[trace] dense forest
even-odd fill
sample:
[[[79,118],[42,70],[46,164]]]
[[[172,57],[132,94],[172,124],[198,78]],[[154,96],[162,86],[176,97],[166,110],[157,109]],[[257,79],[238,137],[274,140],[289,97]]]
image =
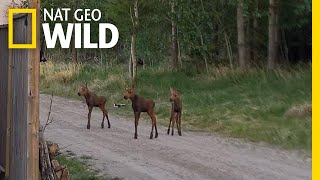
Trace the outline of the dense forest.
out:
[[[179,71],[185,71],[190,70],[198,72],[209,71],[213,67],[244,68],[257,67],[265,67],[271,69],[280,66],[302,62],[311,62],[311,0],[271,0],[267,1],[253,0],[217,0],[213,1],[209,0],[111,0],[107,1],[93,0],[73,0],[69,1],[57,0],[42,0],[42,7],[49,8],[70,7],[74,9],[81,8],[100,9],[102,13],[101,22],[111,22],[119,28],[120,38],[117,46],[111,49],[98,49],[94,50],[69,48],[70,50],[62,49],[46,50],[48,56],[61,56],[52,59],[69,59],[76,63],[82,62],[93,63],[129,63],[129,77],[135,77],[137,66],[142,65],[146,67],[159,65]],[[91,21],[91,37],[93,43],[98,41],[98,22]],[[72,18],[69,22],[76,22]]]

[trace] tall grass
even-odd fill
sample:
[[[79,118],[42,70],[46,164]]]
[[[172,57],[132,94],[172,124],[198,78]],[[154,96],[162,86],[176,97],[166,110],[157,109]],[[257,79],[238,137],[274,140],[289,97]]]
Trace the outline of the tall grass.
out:
[[[153,98],[156,102],[156,110],[159,124],[168,125],[170,111],[169,88],[174,87],[180,90],[183,96],[183,110],[182,125],[185,130],[216,132],[226,136],[239,137],[254,141],[262,141],[288,148],[296,148],[311,149],[311,116],[308,110],[300,116],[285,116],[290,109],[298,109],[306,104],[311,104],[311,68],[299,66],[287,69],[279,69],[272,71],[253,69],[246,71],[223,69],[212,69],[209,74],[199,74],[174,72],[163,69],[139,69],[138,75],[137,93],[143,96]],[[103,66],[91,66],[47,63],[41,67],[41,92],[47,93],[79,99],[77,92],[82,84],[88,82],[89,88],[99,94],[107,96],[111,113],[115,113],[120,115],[129,114],[128,118],[132,118],[130,106],[124,108],[112,109],[112,104],[117,102],[128,103],[123,98],[124,89],[126,85],[126,68],[119,66],[111,68]]]

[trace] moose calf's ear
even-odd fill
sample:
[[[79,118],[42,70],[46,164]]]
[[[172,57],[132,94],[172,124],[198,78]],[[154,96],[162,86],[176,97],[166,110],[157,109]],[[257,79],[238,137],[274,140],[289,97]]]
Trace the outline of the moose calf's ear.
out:
[[[170,92],[173,93],[177,91],[175,89],[170,87]]]
[[[133,90],[135,87],[135,83],[131,83],[133,84],[131,86]]]

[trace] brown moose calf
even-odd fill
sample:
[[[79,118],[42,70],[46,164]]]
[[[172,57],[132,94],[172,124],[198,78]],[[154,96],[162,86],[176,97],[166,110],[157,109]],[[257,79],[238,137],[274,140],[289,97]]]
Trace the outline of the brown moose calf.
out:
[[[170,127],[172,123],[172,130],[171,135],[174,135],[174,123],[176,122],[177,129],[180,136],[182,135],[181,132],[181,124],[182,106],[181,96],[180,94],[177,90],[170,88],[170,94],[171,92],[170,99],[172,105],[171,110],[171,115],[168,129],[167,134],[171,133],[170,132]]]
[[[150,117],[152,121],[152,129],[150,135],[150,139],[154,138],[153,137],[153,131],[155,127],[155,138],[159,137],[158,136],[158,133],[156,123],[156,119],[154,113],[155,102],[154,101],[150,99],[146,99],[135,94],[135,90],[133,86],[131,87],[126,89],[125,96],[124,94],[124,99],[130,99],[132,103],[132,107],[134,112],[135,120],[135,132],[134,137],[136,140],[138,136],[137,132],[137,128],[141,112],[147,112]]]
[[[81,87],[80,91],[78,93],[79,96],[84,96],[86,100],[86,104],[87,104],[89,110],[88,117],[87,129],[90,129],[90,124],[91,114],[93,107],[98,107],[102,110],[103,114],[103,119],[101,124],[101,128],[104,128],[104,120],[106,116],[108,123],[108,128],[110,128],[110,124],[107,110],[105,109],[106,99],[104,96],[98,96],[92,92],[90,92],[86,83],[86,85]]]

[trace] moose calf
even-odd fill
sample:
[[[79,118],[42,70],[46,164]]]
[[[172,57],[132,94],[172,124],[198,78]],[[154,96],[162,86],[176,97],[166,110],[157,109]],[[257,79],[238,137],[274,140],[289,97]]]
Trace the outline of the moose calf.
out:
[[[107,110],[105,109],[106,99],[104,96],[98,96],[92,92],[90,92],[86,83],[86,85],[81,87],[80,91],[78,93],[79,96],[84,96],[86,100],[86,104],[87,104],[89,110],[88,117],[87,129],[90,129],[90,124],[91,114],[93,107],[98,107],[102,110],[103,114],[103,119],[101,124],[101,128],[104,128],[104,120],[106,116],[108,123],[108,128],[110,128],[110,124]]]
[[[156,124],[156,120],[154,112],[155,103],[154,101],[150,99],[146,99],[135,94],[135,90],[133,85],[132,87],[126,89],[125,96],[124,94],[124,99],[130,99],[132,103],[132,107],[134,112],[135,120],[135,132],[134,137],[136,140],[138,136],[137,132],[137,128],[141,112],[147,112],[150,117],[152,121],[152,129],[150,135],[150,139],[154,138],[153,137],[153,131],[155,127],[155,138],[159,137],[158,136],[158,133]]]
[[[170,94],[171,92],[170,99],[172,105],[171,110],[171,115],[168,129],[167,134],[171,133],[170,132],[170,127],[172,123],[172,130],[171,135],[174,135],[174,123],[176,122],[177,129],[180,136],[182,135],[181,132],[181,124],[182,106],[181,96],[180,94],[177,90],[170,88]]]

